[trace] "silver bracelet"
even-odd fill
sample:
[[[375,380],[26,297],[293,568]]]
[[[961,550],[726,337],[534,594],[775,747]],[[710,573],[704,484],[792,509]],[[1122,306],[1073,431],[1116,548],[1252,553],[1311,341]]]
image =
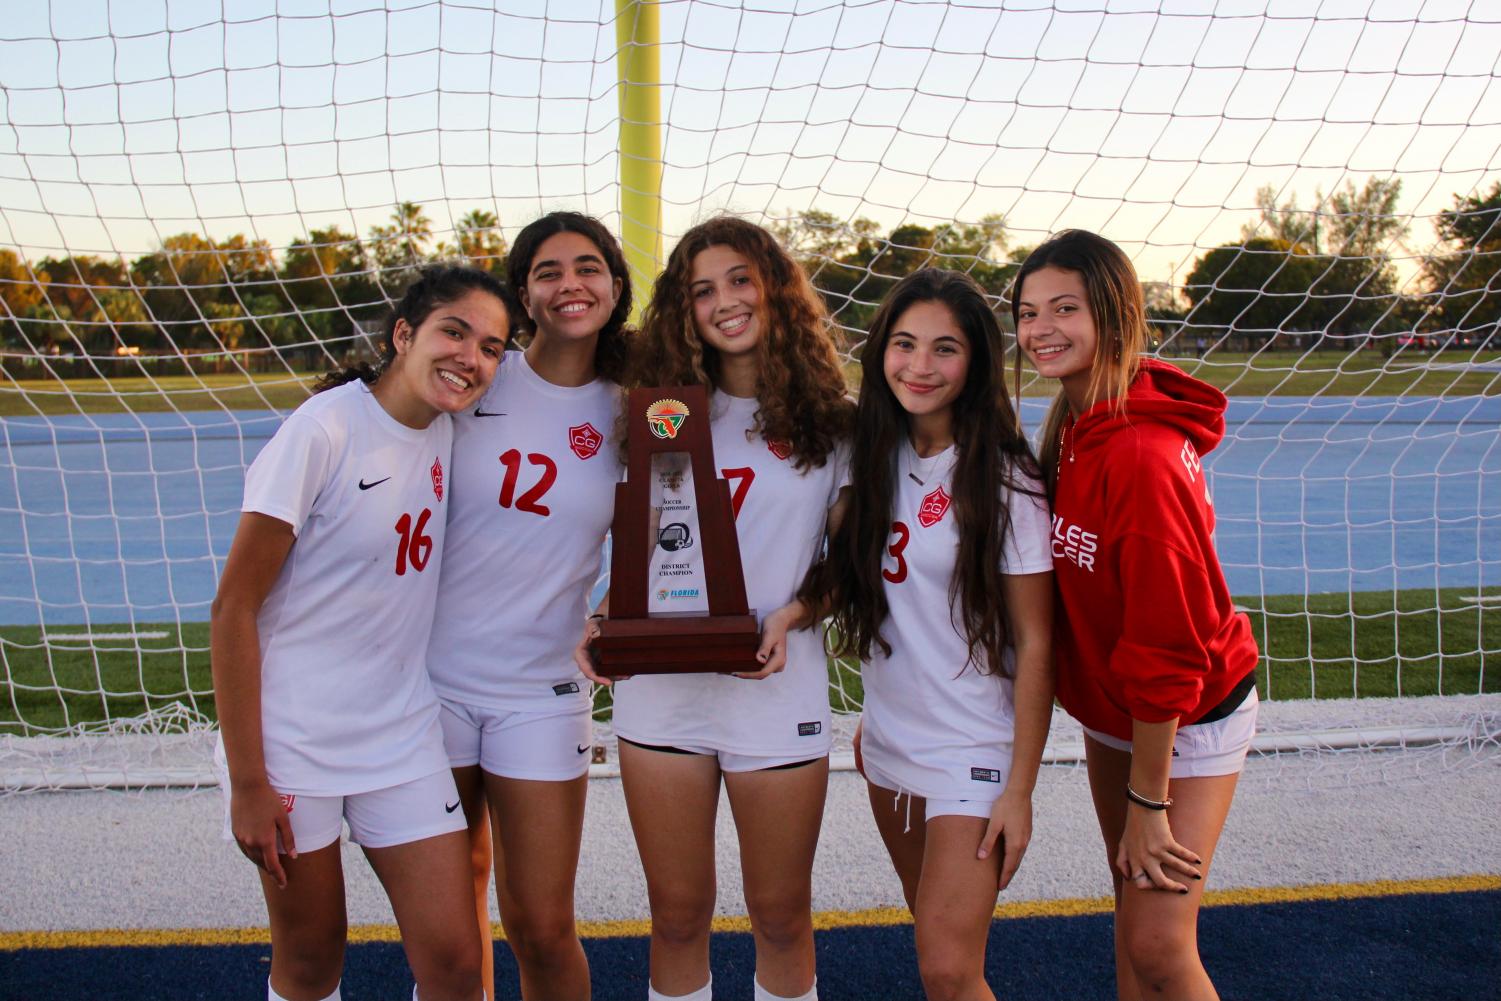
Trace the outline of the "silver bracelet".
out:
[[[1126,785],[1126,795],[1129,802],[1150,809],[1160,811],[1167,809],[1174,804],[1172,798],[1167,798],[1161,801],[1154,800],[1144,797],[1131,788],[1128,781]]]

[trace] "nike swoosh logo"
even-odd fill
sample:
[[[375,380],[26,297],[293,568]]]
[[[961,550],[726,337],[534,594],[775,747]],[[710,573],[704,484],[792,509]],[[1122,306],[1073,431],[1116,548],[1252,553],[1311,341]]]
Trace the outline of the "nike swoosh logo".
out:
[[[456,802],[451,805],[445,805],[445,812],[450,814],[456,810],[459,806],[461,802]]]
[[[476,408],[474,415],[476,417],[489,417],[506,416],[507,414],[503,412],[486,412],[480,409]]]
[[[373,482],[367,483],[362,479],[360,480],[358,485],[360,490],[365,491],[388,481],[391,477],[387,477]]]
[[[584,754],[589,752],[590,748],[585,745],[578,745],[576,749],[579,754]]]

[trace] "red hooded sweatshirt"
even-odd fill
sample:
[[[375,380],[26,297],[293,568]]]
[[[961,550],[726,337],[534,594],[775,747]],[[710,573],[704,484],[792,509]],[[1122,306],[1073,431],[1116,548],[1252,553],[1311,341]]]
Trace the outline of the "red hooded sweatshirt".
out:
[[[1223,439],[1226,397],[1216,389],[1164,363],[1147,359],[1127,392],[1125,408],[1115,412],[1113,401],[1103,401],[1062,429],[1053,520],[1052,552],[1062,607],[1055,636],[1059,702],[1086,727],[1129,741],[1133,721],[1194,723],[1214,709],[1253,671],[1259,655],[1246,615],[1235,612],[1213,544],[1214,513],[1200,459]]]

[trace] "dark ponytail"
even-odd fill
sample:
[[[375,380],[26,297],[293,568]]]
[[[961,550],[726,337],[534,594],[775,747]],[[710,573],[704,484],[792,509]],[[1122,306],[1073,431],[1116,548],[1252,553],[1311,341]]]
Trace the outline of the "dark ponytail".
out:
[[[438,306],[456,301],[471,291],[480,290],[490,293],[500,300],[506,311],[509,326],[508,337],[513,334],[524,313],[511,289],[488,272],[465,266],[435,264],[422,268],[384,320],[377,363],[362,362],[324,375],[315,383],[314,392],[319,393],[357,379],[372,386],[396,357],[394,338],[397,321],[404,320],[415,331]]]
[[[629,269],[619,242],[604,224],[591,216],[572,211],[555,211],[536,219],[521,230],[511,248],[506,263],[507,280],[518,295],[526,288],[528,276],[537,253],[543,243],[553,236],[566,232],[576,233],[591,241],[600,252],[612,277],[621,281],[621,292],[610,316],[599,333],[595,353],[595,369],[600,376],[613,382],[621,382],[626,361],[628,344],[627,320],[630,316],[633,299]],[[527,334],[535,334],[535,328],[525,311],[520,314],[522,327]]]

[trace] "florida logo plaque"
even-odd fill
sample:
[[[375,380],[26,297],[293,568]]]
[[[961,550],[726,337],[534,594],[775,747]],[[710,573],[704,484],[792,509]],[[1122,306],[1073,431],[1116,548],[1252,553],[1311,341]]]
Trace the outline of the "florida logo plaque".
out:
[[[669,398],[656,400],[645,411],[648,426],[652,434],[660,439],[674,440],[687,418],[691,415],[689,409],[681,401]]]
[[[755,672],[761,667],[755,656],[759,646],[758,620],[748,604],[728,482],[717,475],[709,424],[709,399],[702,385],[632,390],[627,403],[627,480],[617,485],[612,535],[610,609],[591,648],[598,673],[609,678],[641,674]]]

